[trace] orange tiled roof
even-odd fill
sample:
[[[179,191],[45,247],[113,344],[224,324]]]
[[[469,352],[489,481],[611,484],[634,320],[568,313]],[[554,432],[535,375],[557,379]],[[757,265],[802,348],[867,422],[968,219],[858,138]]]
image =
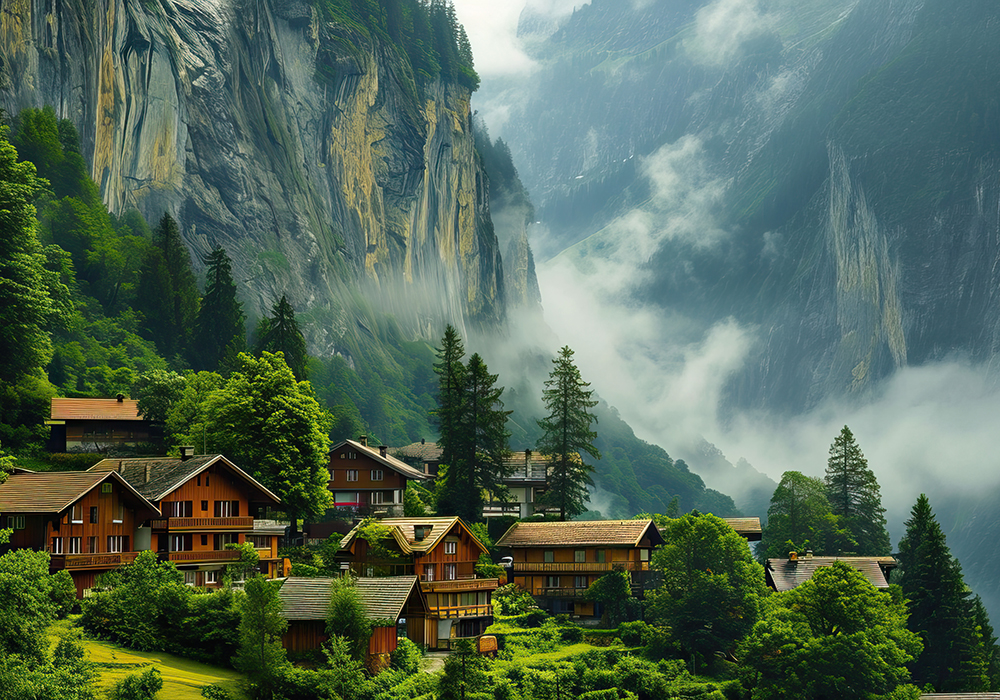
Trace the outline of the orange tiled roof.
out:
[[[654,546],[664,542],[652,520],[597,520],[591,521],[545,522],[517,522],[497,541],[497,546],[508,547],[544,547],[599,546],[603,545],[636,546],[648,534]]]
[[[123,420],[138,421],[145,420],[138,414],[137,401],[129,399],[118,400],[113,398],[109,399],[63,398],[51,398],[51,420]]]
[[[474,542],[478,543],[484,553],[488,552],[486,548],[458,517],[446,517],[382,518],[379,523],[390,528],[391,535],[399,545],[401,550],[406,554],[427,552],[433,549],[457,525],[466,530]],[[341,540],[341,548],[350,548],[358,532],[359,524]],[[416,531],[418,527],[425,528],[423,537],[417,540]]]
[[[831,566],[835,561],[840,561],[859,571],[877,588],[888,588],[884,570],[895,568],[898,562],[892,557],[858,557],[854,556],[830,557],[805,556],[793,561],[786,558],[768,559],[766,565],[767,578],[775,591],[782,592],[790,590],[812,578],[818,568]]]
[[[117,473],[79,472],[44,472],[38,473],[25,471],[12,474],[0,487],[0,513],[61,513],[101,483],[109,479],[117,481],[123,488],[135,508],[146,513],[148,518],[158,516],[160,512]]]

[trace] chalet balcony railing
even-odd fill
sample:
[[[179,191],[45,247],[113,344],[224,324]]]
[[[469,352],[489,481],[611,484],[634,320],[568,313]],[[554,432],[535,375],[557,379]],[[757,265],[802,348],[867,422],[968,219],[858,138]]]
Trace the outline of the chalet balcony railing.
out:
[[[608,572],[618,569],[630,571],[647,571],[650,562],[618,561],[616,562],[514,562],[512,566],[514,572],[562,573],[591,572]]]
[[[194,550],[192,551],[181,551],[159,552],[158,555],[162,561],[183,562],[187,562],[206,561],[210,562],[219,561],[233,561],[238,560],[240,556],[240,552],[236,550]]]
[[[151,521],[151,527],[155,530],[195,530],[199,529],[210,530],[242,530],[253,531],[254,518],[249,516],[243,517],[213,517],[209,518],[181,517],[173,517],[165,519],[159,519]]]
[[[50,560],[53,569],[77,569],[106,567],[116,567],[133,562],[138,555],[138,552],[122,552],[117,553],[71,554],[61,554],[51,555]]]
[[[544,588],[538,589],[532,594],[541,597],[583,597],[587,589],[583,588],[560,587],[558,588]]]
[[[445,606],[428,606],[428,611],[431,616],[442,619],[469,617],[490,617],[494,615],[492,605],[485,605],[474,605],[447,607]]]
[[[494,578],[492,579],[463,579],[459,578],[449,580],[421,581],[420,584],[424,593],[446,592],[465,592],[483,590],[495,590],[499,585],[499,580]]]

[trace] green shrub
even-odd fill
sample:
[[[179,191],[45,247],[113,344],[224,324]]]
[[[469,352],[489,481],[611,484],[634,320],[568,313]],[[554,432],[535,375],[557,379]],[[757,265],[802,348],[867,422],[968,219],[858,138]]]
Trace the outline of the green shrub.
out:
[[[108,696],[110,700],[153,700],[157,692],[162,689],[163,683],[161,675],[158,669],[152,667],[144,672],[131,674],[121,679],[110,689]]]
[[[533,597],[526,591],[515,584],[510,583],[496,589],[493,595],[493,604],[499,615],[508,616],[518,616],[529,611],[539,609]]]
[[[612,688],[599,690],[589,691],[576,696],[577,700],[634,700],[638,697],[633,693]]]
[[[549,617],[547,613],[540,609],[536,608],[516,617],[516,625],[526,628],[537,628],[544,624]]]
[[[57,618],[62,619],[66,617],[73,609],[77,604],[76,591],[76,587],[70,574],[67,570],[61,569],[54,574],[51,579],[50,596]]]
[[[573,644],[582,642],[584,638],[584,630],[577,626],[573,625],[569,626],[560,627],[559,632],[561,641],[568,644]]]
[[[299,577],[319,577],[319,568],[314,566],[302,563],[293,563],[291,567],[291,575]]]
[[[219,685],[210,685],[208,686],[204,686],[201,691],[201,695],[209,700],[232,700],[232,697],[230,693]]]
[[[409,675],[415,674],[419,671],[422,654],[420,647],[407,638],[398,639],[397,648],[391,653],[390,660],[390,664],[393,669],[397,669]]]
[[[626,646],[636,647],[637,646],[643,646],[648,643],[650,635],[650,626],[646,623],[642,621],[635,621],[633,622],[624,622],[618,625],[618,636]]]

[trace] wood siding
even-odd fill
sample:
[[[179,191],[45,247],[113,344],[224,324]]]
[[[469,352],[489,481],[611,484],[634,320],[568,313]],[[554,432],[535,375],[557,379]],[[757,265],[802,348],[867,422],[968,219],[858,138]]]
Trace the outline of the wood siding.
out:
[[[377,461],[370,456],[349,446],[346,446],[330,455],[329,469],[330,473],[329,488],[333,490],[347,491],[356,490],[384,490],[405,489],[407,478],[401,474]],[[356,470],[358,478],[352,482],[347,480],[347,470]],[[371,478],[373,470],[382,472],[382,480],[375,480]]]
[[[109,478],[96,486],[57,518],[47,521],[45,540],[45,549],[54,555],[53,538],[62,539],[62,554],[68,555],[72,553],[93,554],[109,552],[108,537],[123,537],[123,552],[134,551],[136,520],[134,511],[130,509],[122,495],[122,486]],[[71,552],[71,538],[79,538],[80,546],[79,552]],[[91,522],[92,508],[96,508],[96,523]],[[105,492],[106,486],[110,486],[110,493]],[[74,506],[78,517],[74,520]]]

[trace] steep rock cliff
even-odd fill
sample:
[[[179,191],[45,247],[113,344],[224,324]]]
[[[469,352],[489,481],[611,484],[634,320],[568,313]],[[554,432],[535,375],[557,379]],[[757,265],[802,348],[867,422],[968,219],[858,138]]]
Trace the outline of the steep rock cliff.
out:
[[[16,0],[5,3],[0,22],[0,105],[10,113],[47,103],[76,124],[94,176],[111,211],[136,207],[151,221],[167,211],[176,217],[195,260],[215,246],[227,248],[251,313],[263,313],[283,293],[309,321],[311,350],[322,355],[345,351],[346,336],[370,330],[365,318],[375,312],[392,313],[409,332],[434,337],[443,318],[461,325],[497,327],[504,319],[503,264],[488,210],[488,185],[476,160],[467,89],[437,81],[418,92],[410,65],[400,51],[351,27],[323,22],[309,3],[272,0]]]

